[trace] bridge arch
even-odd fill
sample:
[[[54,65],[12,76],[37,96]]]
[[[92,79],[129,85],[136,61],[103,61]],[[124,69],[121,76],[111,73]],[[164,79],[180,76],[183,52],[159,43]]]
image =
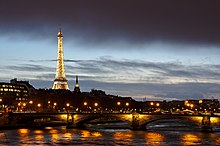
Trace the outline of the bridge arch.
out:
[[[75,114],[74,117],[74,123],[76,127],[85,127],[85,124],[89,122],[90,121],[98,119],[113,119],[119,121],[125,122],[129,124],[130,126],[132,122],[132,114],[116,114],[118,115],[114,114],[97,114],[91,115],[93,114],[84,115],[86,114],[82,115]]]
[[[177,121],[182,122],[186,123],[185,122],[192,124],[191,125],[190,127],[196,126],[200,127],[201,126],[200,123],[198,123],[187,118],[178,117],[177,119],[176,117],[171,119],[169,118],[158,118],[150,120],[140,124],[140,129],[146,130],[146,127],[150,124],[158,121],[171,120],[170,123]],[[171,121],[174,120],[176,121]]]

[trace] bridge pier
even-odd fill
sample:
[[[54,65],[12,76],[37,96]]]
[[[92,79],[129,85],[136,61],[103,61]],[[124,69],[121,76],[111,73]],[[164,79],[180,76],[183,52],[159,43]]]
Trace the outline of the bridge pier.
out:
[[[132,115],[131,128],[133,130],[140,130],[141,126],[140,128],[139,117],[139,113],[135,112],[133,112]]]
[[[76,127],[74,119],[74,115],[69,113],[67,115],[67,124],[66,128],[75,128]]]
[[[212,128],[210,120],[210,116],[203,116],[202,123],[201,131],[202,130],[204,132],[212,132]]]

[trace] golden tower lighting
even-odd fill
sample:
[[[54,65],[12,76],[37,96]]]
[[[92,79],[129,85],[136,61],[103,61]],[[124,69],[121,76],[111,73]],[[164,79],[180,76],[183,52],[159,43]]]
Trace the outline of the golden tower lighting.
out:
[[[58,33],[57,38],[58,36],[58,53],[57,60],[56,75],[52,89],[64,89],[69,90],[69,89],[65,73],[64,66],[64,59],[63,50],[62,43],[63,35],[61,31],[61,29]]]

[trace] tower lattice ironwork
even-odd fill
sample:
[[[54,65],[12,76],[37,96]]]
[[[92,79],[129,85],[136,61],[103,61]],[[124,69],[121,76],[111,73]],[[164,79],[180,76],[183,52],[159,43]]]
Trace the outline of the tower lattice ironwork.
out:
[[[63,46],[62,43],[63,38],[63,34],[61,30],[58,33],[57,38],[58,36],[58,53],[57,60],[56,75],[52,89],[64,89],[69,90],[68,84],[65,73],[64,64]]]

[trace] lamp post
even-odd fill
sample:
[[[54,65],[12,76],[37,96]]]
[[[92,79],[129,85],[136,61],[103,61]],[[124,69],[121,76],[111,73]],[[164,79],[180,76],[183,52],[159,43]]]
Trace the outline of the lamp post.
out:
[[[87,108],[88,103],[86,102],[87,101],[83,102],[83,108],[87,113],[87,109],[88,107]]]
[[[94,104],[95,107],[94,112],[98,111],[97,110],[96,108],[98,107],[98,103],[96,101]]]
[[[118,107],[117,108],[118,111],[120,111],[120,108],[121,102],[118,101],[117,104]]]
[[[2,104],[2,100],[3,102],[2,98],[0,98],[0,102],[1,106],[0,104],[1,110],[1,112],[3,108]]]
[[[33,110],[33,106],[32,108],[33,104],[33,101],[31,99],[28,103],[30,104],[28,106],[29,110]]]
[[[53,105],[55,105],[52,107],[56,110],[57,110],[56,108],[57,104],[56,101]]]
[[[69,112],[70,103],[66,103],[66,110],[68,114]]]

